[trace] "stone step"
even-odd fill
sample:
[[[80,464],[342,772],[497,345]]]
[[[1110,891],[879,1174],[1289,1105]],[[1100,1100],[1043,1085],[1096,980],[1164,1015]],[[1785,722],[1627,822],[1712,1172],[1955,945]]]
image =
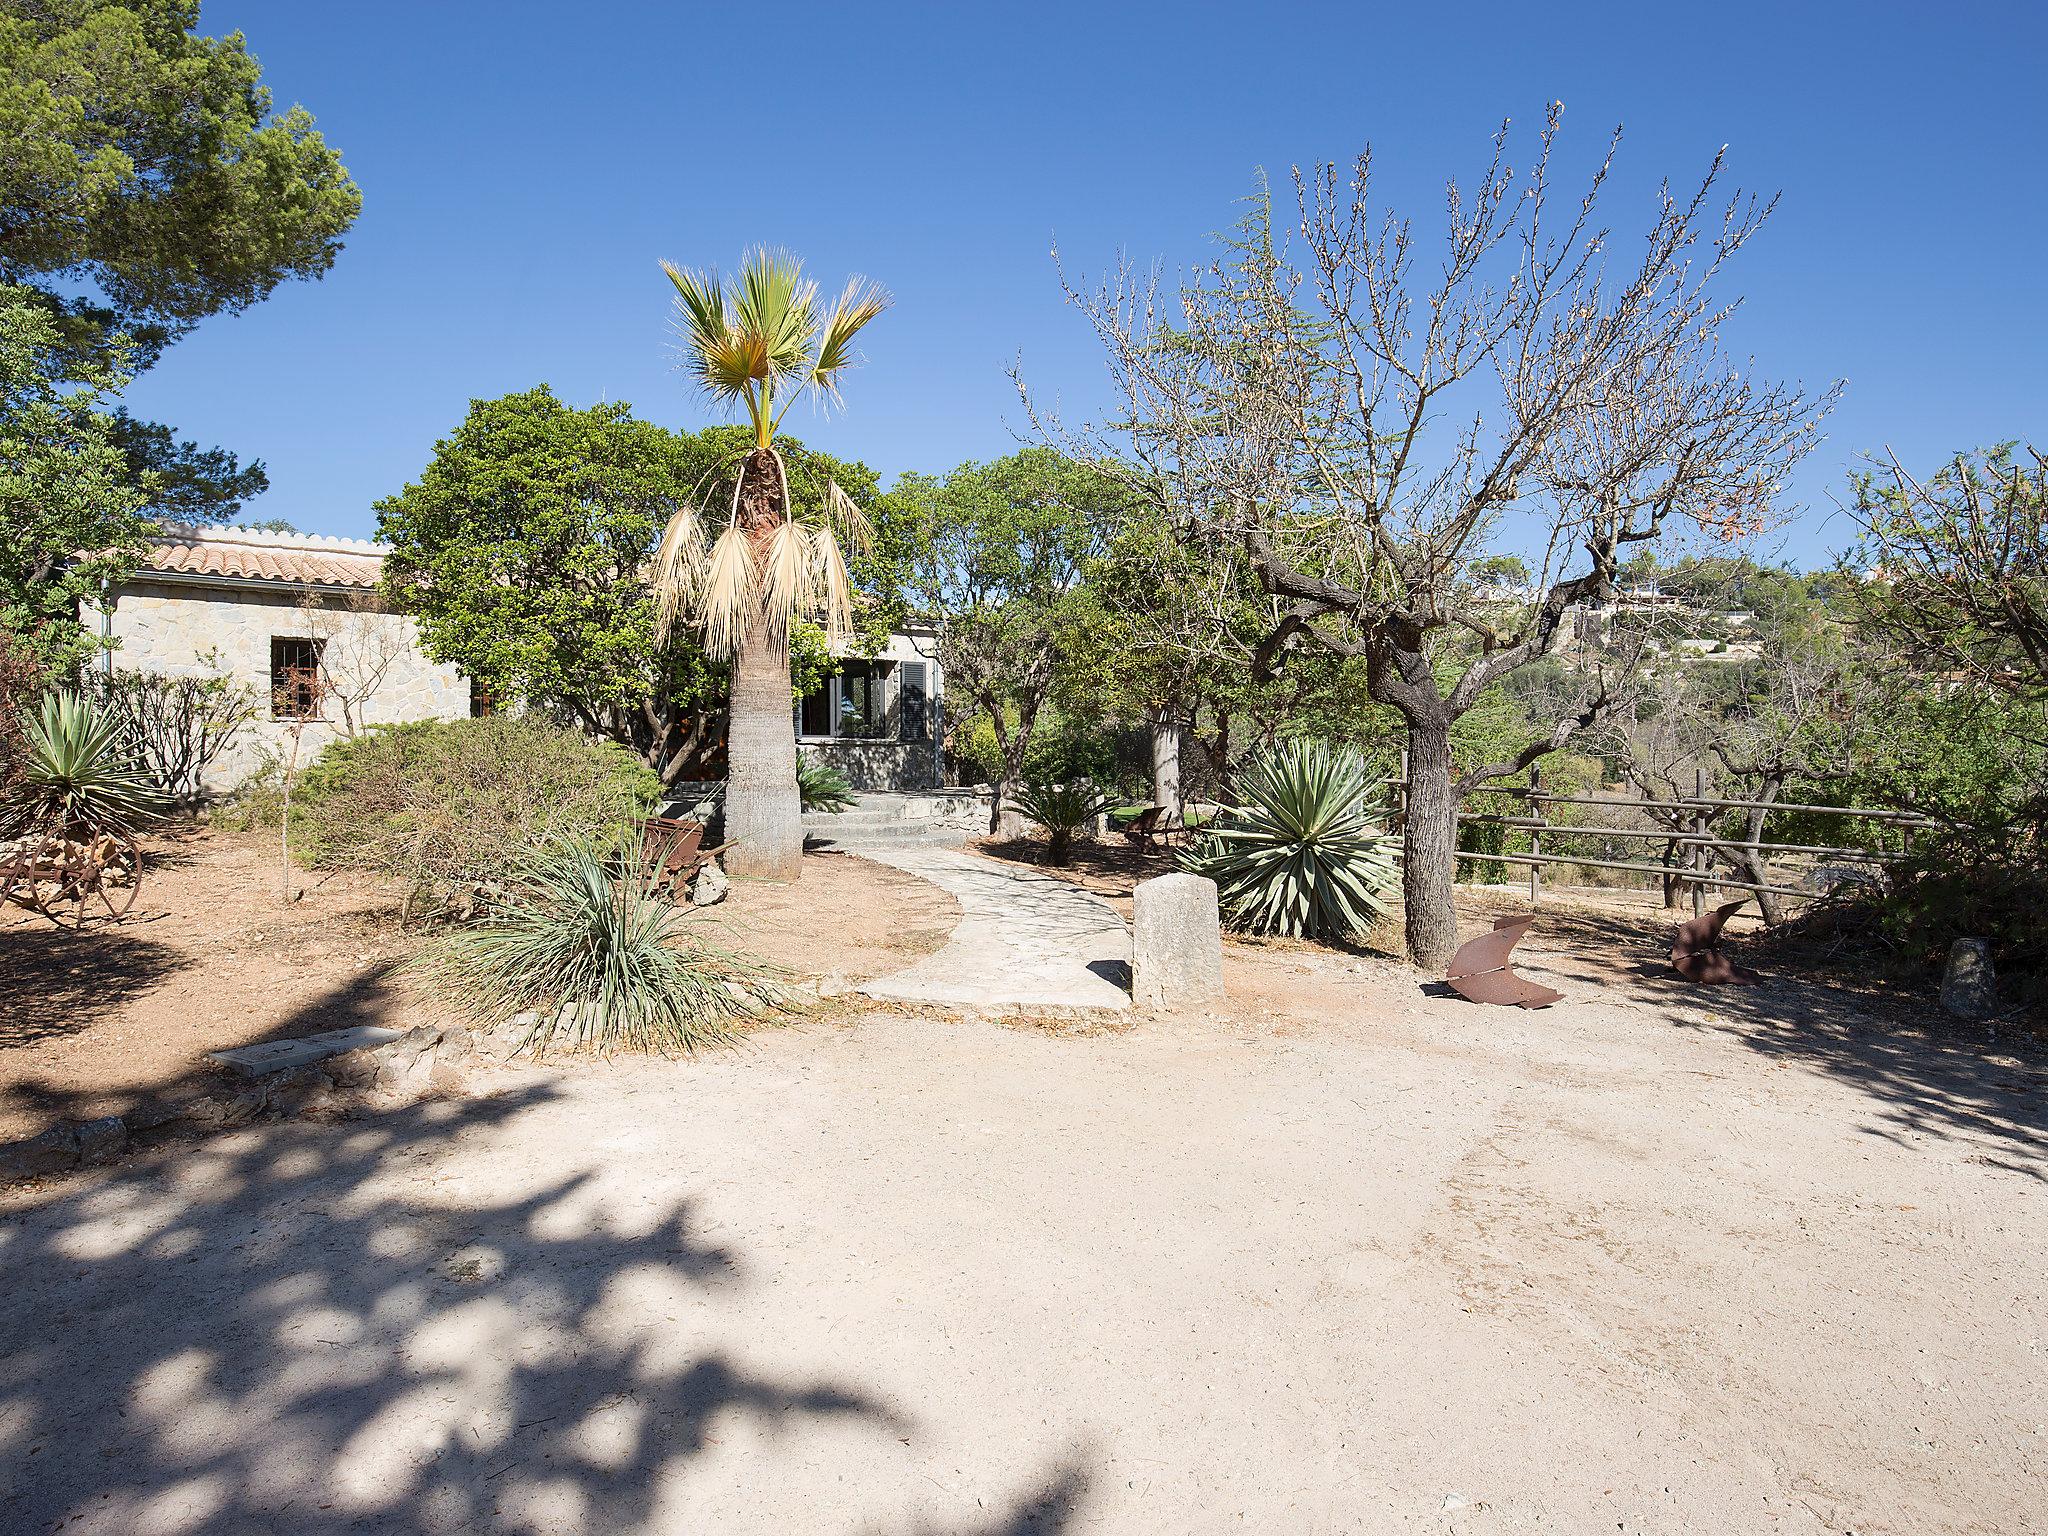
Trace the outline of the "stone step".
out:
[[[382,1045],[401,1038],[403,1031],[364,1024],[293,1039],[266,1042],[207,1053],[208,1057],[241,1078],[250,1079],[317,1063],[341,1055]]]
[[[805,827],[806,839],[816,845],[853,850],[863,847],[930,846],[958,846],[972,835],[968,829],[944,825],[935,821],[899,822],[858,828]]]

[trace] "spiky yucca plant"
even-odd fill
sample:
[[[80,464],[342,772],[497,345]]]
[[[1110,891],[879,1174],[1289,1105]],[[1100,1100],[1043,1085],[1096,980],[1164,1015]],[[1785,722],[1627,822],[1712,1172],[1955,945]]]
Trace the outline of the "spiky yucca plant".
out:
[[[794,728],[790,708],[789,627],[795,617],[815,618],[837,640],[851,629],[853,594],[845,563],[846,548],[864,546],[870,535],[867,518],[836,483],[829,483],[815,506],[797,505],[775,436],[789,408],[804,394],[836,404],[841,376],[856,362],[853,340],[890,302],[881,289],[857,277],[829,304],[787,252],[749,251],[731,280],[662,264],[674,288],[686,367],[711,398],[745,413],[755,445],[731,473],[729,490],[705,506],[683,505],[673,514],[657,550],[653,582],[663,629],[680,618],[700,627],[707,650],[734,663],[728,717],[726,835],[736,843],[727,860],[734,873],[792,881],[800,875],[802,840]]]
[[[1013,797],[1012,803],[1023,816],[1046,830],[1048,840],[1046,862],[1056,865],[1064,865],[1076,836],[1087,829],[1094,819],[1115,806],[1116,800],[1084,780],[1061,784],[1027,781]]]
[[[797,767],[798,782],[802,808],[806,812],[816,812],[836,815],[851,809],[856,802],[852,787],[843,774],[829,764],[800,756]]]
[[[1238,774],[1233,787],[1240,804],[1225,809],[1218,824],[1180,857],[1182,868],[1216,881],[1223,915],[1232,926],[1255,932],[1330,939],[1365,929],[1388,908],[1398,881],[1398,839],[1386,829],[1384,804],[1370,793],[1362,766],[1355,757],[1317,741],[1289,741],[1257,758]]]
[[[736,1019],[784,1007],[785,995],[768,969],[708,945],[688,931],[688,907],[678,907],[653,887],[644,868],[618,846],[579,841],[544,844],[524,861],[505,898],[487,920],[451,934],[418,962],[446,985],[459,1004],[485,1024],[498,1024],[525,1013],[534,1017],[518,1047],[540,1054],[550,1045],[651,1051],[664,1055],[733,1040]]]
[[[163,813],[166,798],[135,761],[113,715],[67,689],[48,694],[28,726],[26,771],[8,795],[0,823],[13,833],[40,828],[76,841],[90,841],[107,833],[128,833]]]

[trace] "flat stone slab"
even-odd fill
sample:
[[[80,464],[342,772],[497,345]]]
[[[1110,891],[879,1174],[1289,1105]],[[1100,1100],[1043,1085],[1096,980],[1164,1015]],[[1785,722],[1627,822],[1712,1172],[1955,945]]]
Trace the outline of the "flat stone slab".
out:
[[[963,915],[944,947],[905,969],[863,984],[860,993],[880,999],[994,1009],[1128,1010],[1131,999],[1120,979],[1129,975],[1132,942],[1123,920],[1105,902],[1056,877],[1015,870],[957,850],[930,845],[858,848],[859,856],[917,875],[953,895]]]
[[[251,1079],[290,1069],[310,1065],[354,1051],[378,1046],[400,1038],[405,1031],[378,1026],[360,1025],[294,1039],[269,1042],[207,1053],[208,1058],[228,1068],[235,1075]]]

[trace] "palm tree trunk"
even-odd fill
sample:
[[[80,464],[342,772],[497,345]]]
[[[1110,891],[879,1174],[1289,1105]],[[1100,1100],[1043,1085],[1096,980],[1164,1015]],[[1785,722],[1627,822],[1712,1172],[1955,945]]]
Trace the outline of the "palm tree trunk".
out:
[[[736,844],[724,857],[729,873],[777,881],[800,879],[803,837],[789,659],[786,641],[762,615],[746,631],[734,659],[728,723],[728,770],[725,800],[725,837]]]

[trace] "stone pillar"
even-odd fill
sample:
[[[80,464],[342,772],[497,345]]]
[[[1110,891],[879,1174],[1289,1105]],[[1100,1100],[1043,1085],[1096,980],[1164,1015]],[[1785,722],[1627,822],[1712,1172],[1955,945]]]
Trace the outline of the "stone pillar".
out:
[[[1997,1011],[1995,976],[1988,941],[1980,938],[1958,938],[1952,946],[1940,992],[1941,1005],[1950,1015],[1963,1019],[1985,1019]]]
[[[1143,881],[1134,889],[1133,956],[1133,993],[1138,1006],[1157,1010],[1211,1003],[1223,995],[1221,934],[1216,883],[1200,876],[1180,872]]]

